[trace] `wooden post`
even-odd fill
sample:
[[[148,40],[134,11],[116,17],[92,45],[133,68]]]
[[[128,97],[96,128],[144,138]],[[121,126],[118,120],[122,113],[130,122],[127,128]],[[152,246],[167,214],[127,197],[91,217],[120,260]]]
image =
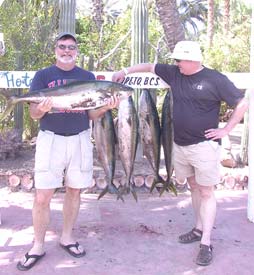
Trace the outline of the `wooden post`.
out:
[[[14,117],[15,129],[17,129],[19,131],[20,135],[20,139],[22,142],[23,124],[23,113],[24,115],[23,105],[24,104],[20,103],[16,105],[14,111]],[[18,71],[23,70],[23,59],[22,54],[20,51],[16,51],[16,68]],[[23,89],[22,89],[18,88],[20,89],[15,89],[15,94],[18,95],[22,95],[23,91]]]
[[[248,165],[248,154],[249,130],[249,110],[248,110],[245,112],[244,119],[243,131],[241,135],[241,140],[240,155],[241,161],[242,161],[244,165]],[[250,92],[252,90],[246,89],[245,93],[245,97],[249,100]]]
[[[254,222],[254,173],[253,169],[254,161],[254,147],[253,143],[254,133],[254,126],[252,122],[254,118],[254,88],[249,91],[249,122],[249,133],[248,154],[249,172],[248,193],[248,207],[247,211],[248,219],[252,222]],[[251,30],[251,42],[250,63],[250,72],[253,73],[254,71],[254,64],[253,60],[254,54],[254,45],[253,41],[254,35],[254,2],[252,2],[252,9]]]

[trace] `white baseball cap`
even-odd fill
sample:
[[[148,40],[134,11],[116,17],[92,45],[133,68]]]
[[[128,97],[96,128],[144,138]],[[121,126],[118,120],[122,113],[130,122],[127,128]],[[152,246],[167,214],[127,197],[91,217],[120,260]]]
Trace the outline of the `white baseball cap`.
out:
[[[198,61],[202,61],[203,58],[199,43],[194,41],[181,41],[176,44],[173,52],[171,56],[171,58],[176,59],[183,60]]]

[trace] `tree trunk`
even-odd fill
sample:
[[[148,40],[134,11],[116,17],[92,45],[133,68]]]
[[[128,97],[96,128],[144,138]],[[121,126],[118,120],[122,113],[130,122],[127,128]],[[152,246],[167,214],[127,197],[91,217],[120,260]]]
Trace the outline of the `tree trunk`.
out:
[[[163,27],[167,45],[171,52],[172,50],[173,52],[174,47],[177,42],[185,39],[184,29],[182,25],[177,7],[176,0],[156,0],[156,5],[159,15],[160,21]]]
[[[230,0],[224,0],[224,8],[223,23],[223,30],[225,34],[226,35],[227,35],[229,30],[230,16]]]
[[[104,10],[103,12],[104,5],[102,0],[92,0],[92,4],[93,8],[92,13],[94,22],[95,22],[98,34],[99,33],[100,33],[102,29],[104,21],[103,16]]]
[[[214,0],[208,0],[208,17],[207,30],[208,46],[209,48],[212,47],[214,31]]]

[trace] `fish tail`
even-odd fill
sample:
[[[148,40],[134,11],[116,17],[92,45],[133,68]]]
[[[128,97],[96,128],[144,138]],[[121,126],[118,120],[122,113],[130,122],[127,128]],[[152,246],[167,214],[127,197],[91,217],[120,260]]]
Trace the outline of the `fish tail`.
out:
[[[125,187],[119,187],[117,195],[117,200],[121,199],[122,201],[123,202],[124,202],[123,195],[125,191]]]
[[[0,89],[0,95],[4,96],[6,99],[9,99],[11,96],[7,89]]]
[[[7,99],[6,109],[1,113],[0,114],[0,122],[2,122],[13,110],[15,106],[15,102],[14,102],[13,98],[8,98],[10,99]]]
[[[113,179],[108,187],[108,192],[111,193],[117,194],[117,200],[121,199],[122,202],[124,202],[124,199],[123,199],[121,191],[117,188],[113,182]]]
[[[158,183],[158,180],[157,182],[155,178],[150,189],[150,193],[152,193],[152,192]]]
[[[161,190],[162,186],[161,186],[162,183],[164,187],[165,186],[165,182],[161,176],[157,175],[157,176],[154,180],[150,189],[150,194],[154,190],[155,186],[158,191]],[[158,183],[160,186],[157,187]]]
[[[107,185],[106,188],[105,187],[99,195],[97,199],[100,200],[98,199],[102,198],[109,190]]]
[[[134,186],[133,182],[130,186],[130,190],[136,202],[138,202],[138,200],[136,192]]]
[[[177,190],[174,184],[172,183],[170,183],[169,188],[171,192],[173,192],[176,197],[178,195]]]
[[[135,190],[131,190],[131,192],[136,202],[138,202],[137,194],[136,194]]]
[[[160,196],[162,195],[164,191],[168,191],[166,192],[171,191],[176,196],[178,195],[177,192],[176,188],[173,182],[169,179],[170,180],[165,181],[165,183],[161,191],[160,192]]]

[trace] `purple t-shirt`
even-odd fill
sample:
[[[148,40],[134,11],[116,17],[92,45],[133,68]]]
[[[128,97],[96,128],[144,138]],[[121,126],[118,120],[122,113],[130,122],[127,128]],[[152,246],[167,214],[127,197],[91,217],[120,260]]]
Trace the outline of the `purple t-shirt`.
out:
[[[79,67],[75,66],[72,70],[68,71],[62,70],[55,65],[50,66],[50,67],[37,71],[31,84],[30,90],[31,94],[34,91],[46,88],[51,88],[63,85],[68,83],[68,81],[79,80],[94,80],[95,78],[94,74]],[[79,112],[63,112],[57,113],[46,113],[40,120],[40,130],[48,130],[57,133],[62,133],[75,134],[83,131],[89,128],[89,120],[88,116],[87,111]]]
[[[162,64],[156,64],[155,69],[155,73],[165,81],[171,88],[173,96],[173,114],[174,136],[174,141],[181,146],[185,146],[198,143],[206,140],[204,134],[205,130],[212,128],[218,128],[219,120],[219,114],[221,102],[224,101],[230,106],[235,106],[244,95],[241,91],[237,89],[231,81],[224,75],[217,71],[205,67],[200,71],[192,75],[186,75],[182,74],[176,65]]]

